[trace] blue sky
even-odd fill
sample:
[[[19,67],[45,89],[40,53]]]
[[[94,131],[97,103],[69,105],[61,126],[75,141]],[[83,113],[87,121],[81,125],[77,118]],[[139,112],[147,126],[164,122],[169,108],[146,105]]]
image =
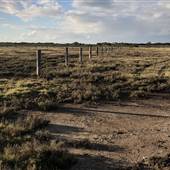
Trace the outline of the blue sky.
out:
[[[79,42],[87,43],[104,42],[104,41],[111,42],[149,42],[147,41],[156,42],[170,42],[170,0],[0,0],[0,22],[1,26],[0,31],[0,41],[24,42],[56,42],[61,43],[78,41]]]

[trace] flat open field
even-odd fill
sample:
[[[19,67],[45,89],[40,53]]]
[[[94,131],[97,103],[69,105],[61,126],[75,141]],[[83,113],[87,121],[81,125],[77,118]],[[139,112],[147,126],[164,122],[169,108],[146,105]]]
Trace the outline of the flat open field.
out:
[[[52,105],[57,103],[70,102],[76,103],[97,101],[124,100],[144,97],[148,97],[154,93],[161,92],[163,93],[169,91],[170,61],[169,62],[170,54],[170,48],[129,48],[125,47],[119,48],[114,48],[113,51],[105,52],[103,54],[99,53],[99,57],[95,55],[95,51],[93,49],[93,56],[92,61],[88,61],[88,49],[85,47],[83,57],[84,63],[80,66],[78,58],[78,48],[70,48],[69,66],[65,68],[64,59],[64,48],[41,48],[43,54],[41,68],[41,78],[37,79],[35,75],[36,73],[36,58],[35,56],[36,48],[26,47],[5,47],[0,49],[0,75],[1,79],[0,84],[0,91],[2,92],[0,96],[0,101],[5,101],[9,106],[12,102],[14,97],[16,106],[16,98],[22,96],[22,101],[25,108],[33,107],[34,104],[36,108],[43,103],[48,103]],[[26,101],[23,99],[29,99]]]
[[[51,155],[49,162],[51,165],[58,156],[64,158],[60,160],[58,164],[50,168],[68,169],[79,170],[132,169],[138,170],[149,169],[170,169],[170,159],[168,155],[170,146],[170,93],[170,48],[118,47],[102,52],[99,49],[99,56],[96,56],[95,46],[93,49],[93,56],[90,62],[88,58],[88,47],[83,47],[83,64],[79,65],[79,48],[69,48],[69,65],[67,68],[64,63],[64,48],[44,47],[39,47],[42,51],[41,75],[38,79],[36,76],[36,50],[39,48],[17,46],[19,47],[0,47],[0,106],[3,113],[10,109],[23,115],[31,115],[46,119],[37,121],[44,125],[50,136],[47,141],[58,143],[65,142],[53,153],[54,146],[47,149]],[[25,161],[25,154],[16,159],[13,147],[17,144],[18,147],[24,147],[26,141],[32,144],[31,140],[35,140],[38,127],[31,125],[24,127],[20,125],[16,130],[14,124],[18,124],[18,120],[14,120],[13,126],[9,123],[5,123],[4,118],[0,118],[1,122],[0,134],[5,136],[8,140],[12,138],[13,134],[9,134],[9,127],[13,127],[17,139],[10,148],[0,150],[1,155],[0,159],[4,167],[13,168],[15,167],[33,169],[34,165],[39,169],[39,161],[48,158],[48,154],[44,156],[44,149],[34,150]],[[39,153],[40,157],[30,156],[32,153]],[[16,163],[24,161],[26,162],[23,167]],[[41,137],[34,147],[48,144],[39,144]],[[60,147],[68,150],[69,153],[61,151]],[[73,157],[77,158],[77,162],[71,161]],[[25,135],[26,130],[26,135],[30,135],[29,140]],[[48,167],[46,163],[42,169]],[[63,162],[68,165],[63,167]],[[35,122],[35,120],[31,118],[31,122]],[[30,119],[26,118],[26,123]],[[65,157],[60,155],[70,155]],[[24,130],[24,134],[20,132]]]

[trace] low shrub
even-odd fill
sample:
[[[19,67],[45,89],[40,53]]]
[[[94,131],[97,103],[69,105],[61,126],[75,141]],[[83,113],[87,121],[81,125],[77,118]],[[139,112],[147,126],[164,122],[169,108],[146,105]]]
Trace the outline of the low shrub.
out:
[[[0,169],[3,170],[44,170],[51,169],[64,170],[68,170],[76,161],[73,155],[69,154],[62,143],[53,141],[54,140],[48,131],[42,130],[50,123],[46,120],[36,116],[37,115],[28,115],[25,113],[20,114],[18,111],[17,115],[12,114],[12,110],[8,116],[4,113],[4,117],[0,117]],[[10,115],[12,118],[9,119]],[[14,115],[16,116],[14,120]]]

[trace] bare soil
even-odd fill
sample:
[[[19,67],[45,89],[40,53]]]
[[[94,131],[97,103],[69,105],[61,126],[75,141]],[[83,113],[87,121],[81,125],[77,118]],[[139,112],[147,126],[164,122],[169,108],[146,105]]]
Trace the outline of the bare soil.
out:
[[[100,104],[92,106],[88,105],[78,105],[66,104],[59,107],[57,111],[51,112],[38,112],[35,114],[41,114],[51,121],[48,130],[53,134],[54,138],[58,140],[61,139],[65,141],[69,151],[77,156],[78,160],[77,164],[71,170],[97,170],[120,169],[127,167],[148,158],[155,156],[164,156],[170,152],[170,100],[166,99],[162,100],[159,98],[154,100],[151,99],[127,102],[113,102],[105,104]]]

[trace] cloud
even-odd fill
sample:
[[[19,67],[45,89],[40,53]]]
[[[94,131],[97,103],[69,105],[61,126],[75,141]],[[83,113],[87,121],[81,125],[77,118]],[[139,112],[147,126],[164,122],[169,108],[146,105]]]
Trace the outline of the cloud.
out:
[[[83,31],[85,27],[81,27],[81,25],[88,25],[87,29],[91,27],[94,28],[95,23],[98,30],[98,37],[96,38],[101,40],[103,35],[103,39],[108,40],[117,41],[141,41],[145,36],[146,42],[151,37],[163,36],[170,35],[170,30],[168,25],[170,25],[170,2],[162,0],[149,1],[129,0],[126,1],[122,0],[107,0],[103,1],[99,0],[73,0],[73,8],[72,12],[69,17],[74,18],[74,21],[79,28],[79,32]],[[88,18],[90,20],[87,22]],[[87,33],[88,35],[88,30]]]
[[[18,1],[10,0],[1,0],[0,7],[0,11],[1,11],[8,14],[14,15],[23,19],[30,19],[36,17],[40,17],[44,16],[51,17],[55,17],[58,15],[62,12],[62,8],[56,0],[36,0],[38,1],[30,0],[22,0]]]
[[[64,19],[61,23],[61,25],[65,32],[71,32],[75,34],[99,34],[97,33],[101,32],[102,26],[100,21],[96,21],[96,17],[91,15],[90,18],[84,13],[72,11],[71,11],[65,15]]]
[[[106,1],[98,0],[85,0],[87,1],[83,0],[74,0],[73,3],[73,7],[83,9],[81,8],[85,9],[88,8],[103,9],[107,9],[111,7],[112,7],[113,3],[113,0],[104,0]]]
[[[60,30],[53,28],[34,28],[31,30],[29,30],[25,32],[20,34],[18,41],[36,42],[52,42],[65,43],[77,41],[82,42],[88,41],[90,37],[85,35],[86,34],[78,34],[67,32],[63,32],[63,30],[59,29]]]
[[[67,0],[20,0],[0,0],[0,11],[20,18],[24,20],[28,20],[30,22],[23,22],[20,26],[20,38],[24,41],[24,39],[30,41],[55,41],[59,42],[76,41],[86,42],[109,41],[126,41],[130,42],[153,41],[167,40],[170,35],[170,2],[166,0],[151,0],[147,1],[133,0],[70,0],[67,1],[72,5],[65,7]],[[13,29],[14,31],[19,27],[17,24]],[[33,19],[36,18],[36,22],[31,20],[29,19]]]

